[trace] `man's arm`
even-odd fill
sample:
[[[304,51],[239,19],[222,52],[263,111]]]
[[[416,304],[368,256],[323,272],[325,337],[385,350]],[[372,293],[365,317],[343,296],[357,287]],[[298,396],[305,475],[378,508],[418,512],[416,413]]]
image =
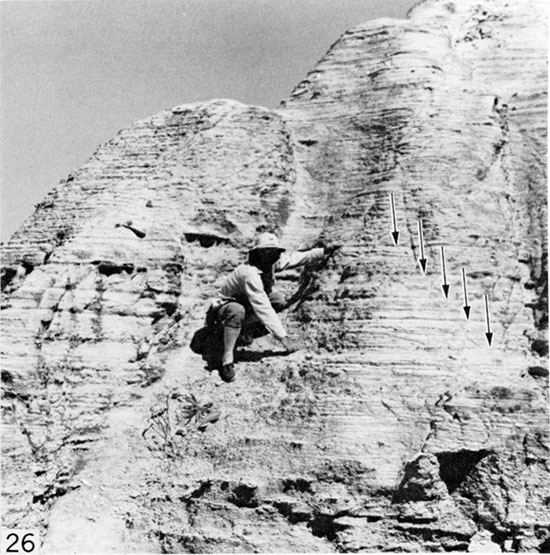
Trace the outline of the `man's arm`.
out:
[[[320,259],[325,255],[325,248],[314,248],[307,251],[299,251],[289,254],[285,252],[283,253],[275,265],[274,270],[279,271],[295,268],[305,265]]]
[[[283,253],[275,265],[273,270],[280,271],[295,268],[311,263],[324,257],[333,255],[335,251],[340,249],[342,245],[336,244],[332,244],[303,251],[298,251],[290,254],[286,253]]]
[[[248,300],[252,308],[255,313],[271,334],[280,340],[286,338],[287,334],[264,289],[260,275],[255,272],[251,272],[246,276],[244,284],[244,289]]]

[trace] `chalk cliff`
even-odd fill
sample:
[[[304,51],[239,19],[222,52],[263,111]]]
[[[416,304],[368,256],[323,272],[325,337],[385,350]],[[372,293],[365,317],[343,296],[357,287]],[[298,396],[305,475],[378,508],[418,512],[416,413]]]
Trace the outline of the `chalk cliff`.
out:
[[[278,109],[270,110],[223,99],[179,106],[128,126],[50,193],[3,249],[2,306],[3,526],[42,528],[46,552],[277,552],[495,550],[548,552],[550,542],[548,408],[546,142],[547,35],[544,0],[427,1],[414,8],[406,20],[378,20],[346,31]],[[287,328],[306,348],[281,357],[276,342],[265,338],[241,352],[236,382],[226,385],[187,346],[221,280],[244,256],[258,230],[273,229],[290,250],[324,242],[341,242],[342,250],[306,272],[283,274],[277,285],[296,301],[284,315]],[[210,402],[222,410],[221,420],[202,429],[192,416]],[[399,244],[392,242],[390,194],[394,197]],[[441,246],[445,254],[449,299],[442,292]],[[488,301],[493,344],[488,345],[485,295]],[[464,316],[463,268],[471,314]],[[119,224],[127,221],[147,235],[143,239]],[[421,246],[428,263],[426,275],[420,269]],[[419,242],[418,221],[423,223],[424,245]]]

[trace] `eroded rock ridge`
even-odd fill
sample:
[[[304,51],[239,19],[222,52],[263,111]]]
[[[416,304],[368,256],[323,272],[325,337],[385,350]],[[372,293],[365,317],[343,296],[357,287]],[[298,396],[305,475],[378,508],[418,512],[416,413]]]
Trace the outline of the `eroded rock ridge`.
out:
[[[549,551],[546,143],[547,30],[544,1],[427,1],[414,8],[406,20],[378,20],[347,31],[276,111],[223,100],[178,106],[126,128],[46,197],[29,220],[3,248],[2,346],[3,422],[3,525],[15,528],[42,527],[47,552],[438,551],[494,550]],[[222,278],[240,261],[258,230],[275,230],[290,249],[335,240],[344,246],[337,254],[304,274],[286,273],[278,283],[295,301],[284,317],[288,328],[306,348],[283,358],[268,339],[241,353],[236,383],[227,385],[209,373],[187,346]],[[219,423],[199,429],[196,417],[208,402],[223,408]],[[423,221],[428,274],[419,269],[418,220]],[[439,251],[445,246],[450,298],[442,296]],[[390,231],[390,192],[395,197],[399,245],[394,247]],[[486,344],[483,296],[490,298],[493,345]],[[467,276],[471,315],[467,322],[463,313],[462,268]],[[147,235],[141,238],[120,223],[127,222]]]

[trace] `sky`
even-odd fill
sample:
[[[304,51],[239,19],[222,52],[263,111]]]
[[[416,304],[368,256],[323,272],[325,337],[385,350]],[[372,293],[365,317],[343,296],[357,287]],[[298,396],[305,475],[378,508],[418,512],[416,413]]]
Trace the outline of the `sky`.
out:
[[[345,30],[366,21],[383,17],[403,18],[416,0],[0,0],[0,240],[6,241],[33,211],[36,204],[67,175],[78,168],[103,144],[108,141],[121,129],[138,120],[180,104],[216,98],[230,98],[245,103],[274,108],[290,93]]]

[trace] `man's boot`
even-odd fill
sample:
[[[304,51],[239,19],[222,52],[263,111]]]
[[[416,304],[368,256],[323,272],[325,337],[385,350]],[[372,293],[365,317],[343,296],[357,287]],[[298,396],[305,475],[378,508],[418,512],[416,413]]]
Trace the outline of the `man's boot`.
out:
[[[241,331],[241,329],[239,328],[224,327],[224,351],[222,361],[222,367],[219,372],[222,379],[227,382],[232,382],[235,378],[235,374],[233,356],[235,347]]]

